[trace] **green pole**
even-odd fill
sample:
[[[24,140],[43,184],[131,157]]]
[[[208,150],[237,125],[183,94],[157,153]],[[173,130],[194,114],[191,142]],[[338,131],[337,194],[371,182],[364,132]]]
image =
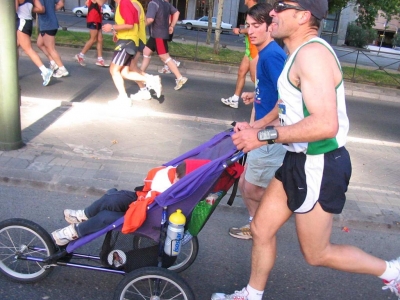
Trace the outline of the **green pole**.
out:
[[[0,150],[7,151],[21,148],[23,145],[21,134],[20,109],[20,102],[19,87],[16,40],[16,25],[15,18],[16,14],[15,7],[15,1],[8,0],[1,3],[4,10],[0,23],[1,23],[3,35],[2,41],[0,44]]]

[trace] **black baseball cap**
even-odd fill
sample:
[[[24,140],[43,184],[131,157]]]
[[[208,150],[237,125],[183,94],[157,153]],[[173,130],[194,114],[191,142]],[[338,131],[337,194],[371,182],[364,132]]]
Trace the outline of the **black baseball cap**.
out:
[[[297,3],[303,8],[308,11],[310,11],[313,16],[320,20],[325,18],[327,14],[328,10],[328,1],[326,0],[290,0],[291,2],[295,2]]]

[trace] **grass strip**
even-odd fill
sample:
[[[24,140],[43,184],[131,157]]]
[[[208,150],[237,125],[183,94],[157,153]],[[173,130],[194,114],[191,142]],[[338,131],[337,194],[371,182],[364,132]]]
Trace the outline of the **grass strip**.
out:
[[[192,44],[169,42],[169,51],[172,57],[219,64],[225,64],[238,66],[242,60],[244,51],[231,50],[227,48],[221,48],[219,54],[215,54],[212,47]],[[354,67],[347,66],[343,66],[344,79],[350,81],[355,82],[372,84],[380,86],[387,86],[400,88],[400,74],[393,72],[388,73],[382,70],[372,70],[367,68],[357,67],[354,71]],[[87,32],[80,32],[59,30],[56,36],[56,43],[60,45],[80,48],[84,46],[89,36]],[[104,34],[103,49],[106,51],[112,51],[115,45],[110,34]]]

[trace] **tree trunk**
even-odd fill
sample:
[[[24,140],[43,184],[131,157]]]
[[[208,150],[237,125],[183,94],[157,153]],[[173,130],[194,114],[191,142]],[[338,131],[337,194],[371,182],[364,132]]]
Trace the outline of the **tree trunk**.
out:
[[[221,25],[223,10],[223,8],[224,0],[219,0],[217,17],[217,21],[215,33],[214,49],[214,53],[217,54],[219,54],[220,43]]]
[[[214,0],[208,0],[208,25],[207,34],[206,43],[208,46],[211,42],[212,26],[213,9],[214,7]]]

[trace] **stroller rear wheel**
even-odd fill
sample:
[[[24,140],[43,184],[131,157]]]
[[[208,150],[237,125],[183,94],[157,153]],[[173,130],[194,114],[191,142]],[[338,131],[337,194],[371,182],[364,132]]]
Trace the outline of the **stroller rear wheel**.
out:
[[[173,271],[179,273],[187,269],[195,260],[197,256],[199,249],[199,244],[197,236],[193,236],[191,240],[182,246],[181,250],[174,264],[170,267],[168,269]],[[133,241],[135,249],[141,248],[148,247],[149,243],[156,244],[153,240],[143,237],[135,236]]]
[[[127,274],[124,278],[118,285],[114,294],[114,300],[122,300],[149,299],[156,300],[165,299],[188,300],[194,300],[195,298],[190,286],[177,274],[167,269],[156,267],[144,267],[146,268],[141,268]]]
[[[55,246],[48,232],[44,230],[41,226],[29,220],[15,218],[0,222],[0,271],[11,280],[26,283],[32,283],[43,279],[52,271],[52,267],[45,268],[43,263],[29,260],[21,259],[22,256],[30,256],[38,258],[46,258],[55,252]]]

